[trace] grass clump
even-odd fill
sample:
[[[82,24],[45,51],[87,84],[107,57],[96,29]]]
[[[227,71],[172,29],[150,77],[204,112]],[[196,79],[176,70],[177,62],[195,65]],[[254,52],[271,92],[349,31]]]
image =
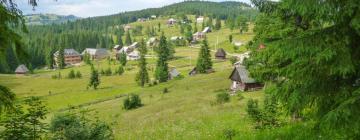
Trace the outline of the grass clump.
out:
[[[225,92],[220,92],[222,93],[218,93],[216,96],[216,102],[219,104],[223,104],[230,101],[230,95],[229,94]]]

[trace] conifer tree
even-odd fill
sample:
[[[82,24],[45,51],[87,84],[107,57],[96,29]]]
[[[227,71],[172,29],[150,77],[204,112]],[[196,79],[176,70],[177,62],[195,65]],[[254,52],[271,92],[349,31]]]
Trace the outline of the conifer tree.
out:
[[[100,80],[98,71],[96,70],[95,69],[93,65],[91,65],[91,71],[90,80],[88,86],[88,87],[92,87],[96,90],[99,84],[100,84]]]
[[[216,30],[220,30],[222,25],[221,24],[221,19],[219,18],[216,19],[215,28]]]
[[[194,29],[193,30],[195,33],[198,32],[197,23],[198,22],[194,22]]]
[[[196,68],[197,72],[202,73],[206,73],[208,69],[209,70],[212,69],[212,64],[210,50],[208,46],[208,43],[206,37],[203,41],[203,43],[200,50],[197,61]]]
[[[119,36],[118,39],[118,45],[120,45],[120,47],[123,47],[124,45],[122,38],[122,36]]]
[[[211,28],[213,27],[213,18],[210,16],[207,22],[207,26]]]
[[[160,82],[166,82],[168,79],[168,64],[169,50],[166,38],[164,35],[164,33],[162,33],[162,37],[161,35],[160,40],[158,54],[158,58],[155,73],[155,78]]]
[[[122,66],[126,66],[127,62],[127,56],[125,52],[121,52],[119,55],[119,59],[118,57],[120,63]]]
[[[140,52],[139,66],[139,71],[136,76],[136,82],[142,87],[144,87],[145,84],[149,82],[149,75],[147,69],[147,64],[145,56],[147,52],[147,50],[146,46],[144,42],[144,40],[142,40],[140,44],[139,50]]]
[[[131,34],[130,36],[130,32],[129,29],[126,33],[126,34],[125,38],[126,36],[125,41],[125,45],[131,45],[132,43]]]
[[[62,47],[60,47],[58,51],[59,51],[57,58],[57,64],[59,69],[61,69],[65,68],[65,64],[66,66],[65,62],[64,58],[65,60],[64,55],[64,48]]]

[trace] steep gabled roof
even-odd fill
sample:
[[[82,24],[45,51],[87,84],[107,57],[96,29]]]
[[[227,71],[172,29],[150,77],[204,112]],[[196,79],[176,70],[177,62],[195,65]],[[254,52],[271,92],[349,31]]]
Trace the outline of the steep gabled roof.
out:
[[[27,67],[23,64],[20,65],[16,68],[15,73],[27,73],[29,71]]]
[[[80,53],[73,49],[64,49],[64,55],[67,56],[71,55],[72,56],[76,55],[80,55]],[[59,55],[59,51],[56,51],[54,54],[54,56],[58,56]]]
[[[239,65],[235,67],[232,73],[229,78],[234,81],[239,81],[243,83],[256,83],[256,80],[250,77],[249,78],[249,73],[245,66]]]
[[[215,54],[216,57],[225,57],[226,55],[226,53],[223,48],[219,48]]]

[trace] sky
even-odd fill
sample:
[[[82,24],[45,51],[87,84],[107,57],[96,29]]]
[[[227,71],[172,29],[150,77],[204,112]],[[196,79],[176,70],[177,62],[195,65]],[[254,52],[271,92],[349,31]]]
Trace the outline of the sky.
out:
[[[18,0],[16,2],[20,10],[22,10],[24,15],[30,14],[47,13],[62,15],[74,15],[80,17],[90,17],[108,15],[114,14],[126,11],[130,11],[139,10],[147,8],[156,8],[160,7],[174,3],[185,1],[183,0],[39,0],[37,8],[36,6],[34,11],[33,7],[28,4],[28,0]],[[250,3],[250,0],[231,0],[234,1],[239,1],[243,2]],[[225,0],[209,0],[214,1],[218,2],[221,1],[227,1]]]

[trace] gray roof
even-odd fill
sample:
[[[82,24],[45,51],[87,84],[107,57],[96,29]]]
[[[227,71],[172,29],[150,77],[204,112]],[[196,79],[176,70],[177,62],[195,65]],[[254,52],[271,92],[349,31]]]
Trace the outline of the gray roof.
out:
[[[80,53],[73,49],[64,49],[64,55],[66,56],[70,55],[74,56],[75,55],[80,55]],[[54,56],[58,56],[59,52],[60,51],[56,51],[54,54]]]
[[[15,73],[25,73],[29,71],[27,67],[23,64],[20,65],[16,68]]]
[[[109,54],[107,50],[105,49],[100,48],[100,49],[91,48],[87,48],[82,52],[83,56],[86,52],[87,53],[90,55],[106,56],[110,55]]]
[[[174,68],[172,69],[171,70],[169,73],[172,77],[176,77],[180,75],[180,73]]]
[[[231,76],[230,75],[230,79],[235,80],[233,81],[237,81],[239,80],[243,83],[256,83],[256,80],[250,77],[249,76],[249,72],[246,68],[245,66],[239,65],[237,66],[236,66]]]

